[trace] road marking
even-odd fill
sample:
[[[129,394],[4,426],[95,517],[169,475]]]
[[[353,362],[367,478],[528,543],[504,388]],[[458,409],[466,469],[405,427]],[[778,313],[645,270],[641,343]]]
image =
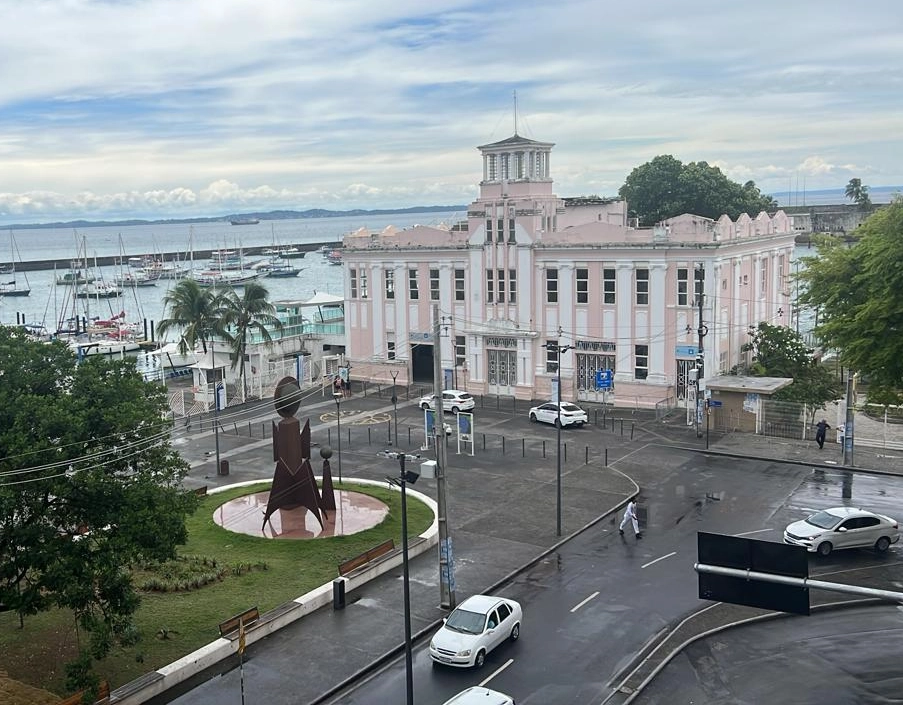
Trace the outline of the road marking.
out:
[[[670,553],[655,559],[641,566],[641,568],[645,568],[650,566],[660,561],[668,558],[677,554],[676,550]]]
[[[480,683],[479,684],[480,687],[485,687],[491,680],[502,672],[510,666],[514,661],[514,659],[510,659]]]
[[[600,594],[598,590],[590,595],[571,609],[570,612],[574,613],[587,603],[592,600]]]
[[[734,534],[735,537],[740,537],[758,533],[761,533],[775,530],[777,529],[759,529],[761,530],[756,530],[740,533]]]

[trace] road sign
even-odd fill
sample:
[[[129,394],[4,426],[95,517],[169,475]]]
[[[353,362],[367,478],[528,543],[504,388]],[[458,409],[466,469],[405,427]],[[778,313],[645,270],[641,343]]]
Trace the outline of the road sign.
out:
[[[708,399],[708,403],[710,407],[721,407],[723,404],[723,402],[719,400]]]
[[[613,371],[609,369],[602,370],[601,369],[596,371],[596,388],[602,390],[607,390],[612,388],[613,384]]]

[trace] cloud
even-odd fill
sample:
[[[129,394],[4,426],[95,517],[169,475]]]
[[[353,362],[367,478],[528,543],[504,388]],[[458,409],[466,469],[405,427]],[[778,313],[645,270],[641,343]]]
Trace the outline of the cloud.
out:
[[[482,167],[475,146],[509,136],[514,131],[513,92],[518,92],[518,132],[553,143],[552,172],[558,194],[615,193],[631,169],[661,153],[719,164],[732,179],[753,180],[765,191],[785,188],[788,174],[807,173],[813,187],[840,187],[852,176],[868,177],[873,185],[903,184],[903,140],[899,128],[899,96],[903,91],[903,42],[896,0],[875,0],[868,13],[838,0],[826,0],[818,8],[761,0],[752,21],[747,6],[688,0],[678,10],[667,0],[613,5],[592,0],[570,0],[524,9],[513,0],[476,4],[471,0],[294,2],[290,0],[143,0],[123,3],[88,0],[0,0],[7,32],[0,48],[0,190],[0,223],[13,217],[190,216],[275,208],[405,207],[429,201],[452,204],[475,197]]]

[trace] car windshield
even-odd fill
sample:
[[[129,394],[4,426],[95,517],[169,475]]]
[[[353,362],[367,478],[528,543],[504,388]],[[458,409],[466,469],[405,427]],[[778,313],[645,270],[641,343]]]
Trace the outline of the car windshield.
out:
[[[465,400],[466,399],[470,399],[473,397],[468,393],[461,393],[457,395],[459,399]]]
[[[446,621],[445,626],[450,629],[460,632],[470,634],[478,634],[482,633],[486,617],[485,614],[459,609],[453,611]]]
[[[582,411],[579,407],[573,404],[567,403],[562,403],[561,410],[565,412],[578,412]]]
[[[819,528],[828,529],[833,528],[840,520],[838,517],[827,512],[822,511],[810,516],[804,521]]]

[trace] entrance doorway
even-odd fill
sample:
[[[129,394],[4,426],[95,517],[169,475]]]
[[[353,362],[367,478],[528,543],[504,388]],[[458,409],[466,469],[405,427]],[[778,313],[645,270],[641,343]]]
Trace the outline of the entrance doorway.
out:
[[[487,349],[488,373],[488,384],[490,393],[502,395],[513,395],[513,388],[517,382],[517,363],[515,350],[509,350]]]
[[[433,383],[433,346],[419,343],[411,345],[412,382],[421,383]]]

